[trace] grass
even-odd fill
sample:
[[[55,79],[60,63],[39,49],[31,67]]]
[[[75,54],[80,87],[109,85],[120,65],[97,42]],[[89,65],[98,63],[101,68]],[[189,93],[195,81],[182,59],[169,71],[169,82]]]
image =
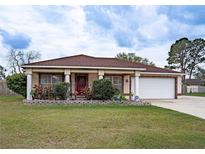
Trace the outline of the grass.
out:
[[[203,93],[192,93],[184,94],[187,96],[196,96],[205,97],[205,92]]]
[[[205,120],[192,116],[170,110],[152,106],[132,106],[110,105],[103,106],[97,105],[75,105],[71,106],[57,105],[23,105],[21,102],[22,98],[18,96],[12,97],[5,97],[0,96],[0,147],[3,148],[205,148]]]

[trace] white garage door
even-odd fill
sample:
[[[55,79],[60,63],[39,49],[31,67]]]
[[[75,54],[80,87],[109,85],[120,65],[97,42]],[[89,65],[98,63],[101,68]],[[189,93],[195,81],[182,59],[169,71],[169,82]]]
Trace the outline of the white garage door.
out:
[[[139,92],[140,98],[153,99],[171,99],[175,98],[175,79],[173,78],[158,78],[144,77],[140,77],[139,84]]]

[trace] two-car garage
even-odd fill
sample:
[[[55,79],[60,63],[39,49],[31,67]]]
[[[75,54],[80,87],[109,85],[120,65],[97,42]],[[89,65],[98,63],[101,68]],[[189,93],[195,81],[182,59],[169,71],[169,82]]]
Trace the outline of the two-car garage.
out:
[[[175,89],[176,91],[175,84],[175,78],[161,77],[140,77],[139,80],[139,97],[142,99],[174,99],[175,97]],[[134,86],[133,81],[134,83],[134,78],[132,78],[132,87]]]
[[[171,99],[175,98],[175,78],[160,78],[154,77],[156,78],[146,77],[140,77],[139,82],[139,92],[140,98],[153,99]]]

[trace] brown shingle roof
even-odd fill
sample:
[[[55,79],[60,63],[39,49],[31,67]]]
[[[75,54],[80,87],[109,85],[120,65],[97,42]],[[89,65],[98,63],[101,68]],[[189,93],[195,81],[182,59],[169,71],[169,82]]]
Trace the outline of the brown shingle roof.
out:
[[[146,72],[153,72],[170,73],[180,73],[172,70],[164,69],[158,67],[146,65],[141,63],[135,63],[123,60],[120,60],[116,58],[109,58],[97,57],[93,57],[85,55],[75,55],[73,56],[65,57],[54,59],[36,62],[28,64],[26,64],[23,66],[21,67],[28,66],[51,66],[73,66],[92,67],[104,67],[123,68],[145,68],[146,70]]]

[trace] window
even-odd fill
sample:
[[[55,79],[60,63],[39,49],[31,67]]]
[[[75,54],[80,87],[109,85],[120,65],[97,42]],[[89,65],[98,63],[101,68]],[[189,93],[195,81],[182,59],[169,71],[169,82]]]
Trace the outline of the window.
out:
[[[120,92],[124,91],[122,89],[122,76],[105,76],[105,80],[106,79],[110,80],[115,87],[119,90],[120,90]]]
[[[40,83],[43,87],[52,85],[53,84],[63,82],[63,75],[61,74],[41,74],[40,77]]]

